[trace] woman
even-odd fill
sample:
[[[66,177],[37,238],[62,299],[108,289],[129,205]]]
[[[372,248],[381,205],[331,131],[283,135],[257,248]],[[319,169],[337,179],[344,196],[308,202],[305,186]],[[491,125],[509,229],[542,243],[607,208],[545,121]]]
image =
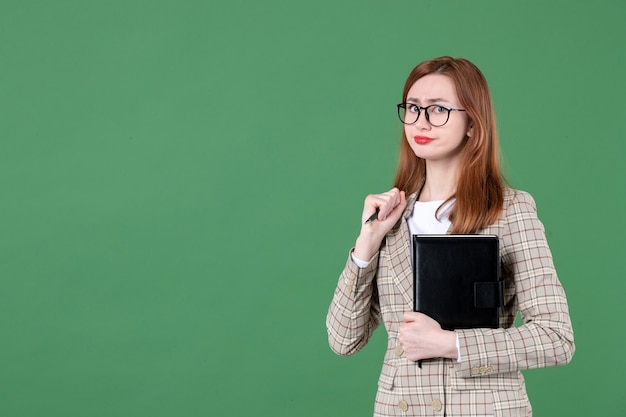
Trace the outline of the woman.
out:
[[[382,320],[388,333],[388,346],[379,380],[374,416],[531,416],[532,412],[520,370],[568,364],[574,352],[573,334],[565,294],[556,274],[542,224],[538,220],[534,201],[530,194],[504,187],[498,165],[498,145],[492,100],[486,80],[478,68],[467,60],[442,57],[418,64],[406,81],[398,113],[404,125],[399,162],[394,187],[386,193],[366,196],[364,204],[361,230],[341,275],[327,317],[329,345],[339,355],[351,355],[362,349]],[[504,282],[505,305],[500,312],[500,327],[496,329],[443,330],[437,322],[424,314],[413,312],[410,235],[439,233],[498,235],[500,242],[501,276]],[[523,324],[515,328],[514,321],[519,311]],[[378,213],[375,220],[367,221],[374,213]]]

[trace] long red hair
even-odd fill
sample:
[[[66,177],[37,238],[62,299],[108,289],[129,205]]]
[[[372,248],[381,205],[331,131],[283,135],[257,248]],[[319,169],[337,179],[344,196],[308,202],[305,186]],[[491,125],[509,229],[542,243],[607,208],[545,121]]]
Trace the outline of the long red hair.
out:
[[[445,56],[421,63],[411,71],[405,83],[402,102],[406,101],[409,90],[418,79],[429,74],[440,74],[448,76],[454,83],[460,103],[465,110],[473,129],[472,136],[465,139],[462,152],[462,160],[455,193],[451,198],[457,199],[448,215],[452,223],[451,233],[470,234],[495,222],[498,218],[503,206],[504,183],[499,166],[499,149],[494,110],[488,84],[483,74],[476,66],[466,59]],[[403,129],[398,166],[394,185],[409,194],[419,191],[423,185],[426,175],[426,161],[416,156],[410,147]]]

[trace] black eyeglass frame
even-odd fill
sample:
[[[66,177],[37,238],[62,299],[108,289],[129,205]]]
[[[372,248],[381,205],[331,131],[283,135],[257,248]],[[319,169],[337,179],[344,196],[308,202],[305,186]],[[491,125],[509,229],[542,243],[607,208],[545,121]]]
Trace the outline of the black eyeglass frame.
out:
[[[461,109],[451,108],[441,105],[435,104],[424,107],[418,105],[414,103],[409,103],[405,102],[397,104],[397,110],[398,116],[400,120],[403,124],[410,125],[414,124],[418,121],[421,114],[421,110],[424,110],[426,120],[431,126],[436,127],[440,127],[445,125],[449,120],[451,110],[452,111],[466,111],[465,109]],[[442,124],[436,125],[431,122],[429,118],[429,114],[428,109],[432,107],[439,107],[448,111],[446,119]],[[401,113],[401,108],[406,112],[407,105],[414,106],[417,110],[417,116],[415,121],[411,123],[406,123],[403,119]]]

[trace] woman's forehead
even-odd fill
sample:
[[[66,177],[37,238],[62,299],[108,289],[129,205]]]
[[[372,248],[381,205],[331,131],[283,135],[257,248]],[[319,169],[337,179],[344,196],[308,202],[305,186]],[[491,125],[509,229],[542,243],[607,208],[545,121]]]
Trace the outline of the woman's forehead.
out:
[[[415,102],[421,104],[433,103],[443,101],[454,103],[458,102],[458,98],[456,94],[456,88],[451,78],[445,75],[439,74],[429,74],[417,80],[410,88],[407,95],[407,101]]]

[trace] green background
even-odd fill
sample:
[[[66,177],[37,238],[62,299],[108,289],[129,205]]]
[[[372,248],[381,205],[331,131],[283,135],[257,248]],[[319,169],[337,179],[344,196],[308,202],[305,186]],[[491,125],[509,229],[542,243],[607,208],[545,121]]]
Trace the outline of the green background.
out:
[[[349,359],[333,355],[327,345],[325,316],[337,279],[358,230],[363,197],[389,188],[393,179],[400,131],[395,111],[406,75],[419,61],[443,55],[467,57],[483,69],[494,95],[506,175],[512,185],[534,195],[569,302],[578,349],[570,366],[524,372],[530,397],[537,416],[625,416],[623,396],[625,267],[624,262],[625,207],[624,132],[626,1],[523,1],[190,1],[180,0],[34,1],[0,0],[0,416],[370,416],[387,336],[381,328],[364,351]]]

